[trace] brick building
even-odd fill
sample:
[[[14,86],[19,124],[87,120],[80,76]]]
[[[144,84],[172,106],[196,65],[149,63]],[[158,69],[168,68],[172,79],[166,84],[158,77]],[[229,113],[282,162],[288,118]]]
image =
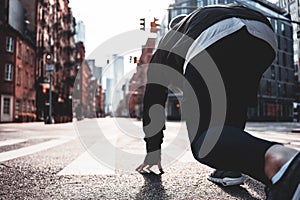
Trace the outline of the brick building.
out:
[[[74,84],[73,102],[73,106],[76,116],[77,119],[81,119],[90,115],[90,108],[92,104],[93,106],[93,102],[91,102],[91,96],[90,92],[92,72],[85,58],[85,48],[83,42],[78,42],[76,45],[76,63],[77,75],[76,80]]]
[[[73,85],[76,77],[75,60],[75,44],[74,40],[75,28],[75,19],[72,14],[71,8],[68,6],[69,2],[68,0],[44,0],[37,2],[37,50],[38,54],[36,72],[37,81],[36,79],[37,103],[37,115],[38,119],[44,119],[49,116],[48,110],[49,102],[47,98],[49,93],[49,88],[48,86],[46,97],[42,92],[44,86],[45,88],[50,79],[50,73],[46,73],[46,62],[47,56],[51,56],[51,61],[54,66],[54,69],[52,73],[52,82],[53,86],[51,89],[53,96],[51,104],[53,105],[52,114],[56,123],[71,121],[72,119],[72,99]]]
[[[74,40],[75,28],[75,21],[68,0],[33,0],[29,1],[25,0],[0,0],[0,60],[0,101],[1,108],[0,121],[30,121],[34,119],[41,120],[46,119],[49,115],[49,109],[50,73],[46,73],[46,60],[50,57],[50,64],[55,66],[52,75],[52,85],[51,90],[53,98],[51,102],[52,108],[52,116],[56,122],[66,122],[72,120],[72,99],[73,85],[76,77],[75,58],[75,44]]]
[[[35,13],[35,5],[36,1],[32,1],[31,4],[25,1],[0,0],[0,7],[1,10],[0,15],[0,75],[0,122],[23,121],[31,121],[35,119],[35,105],[36,101],[35,96],[36,95],[34,86],[35,80],[36,51],[35,44],[35,24],[27,24],[31,19],[34,23]]]
[[[156,38],[148,38],[145,45],[142,46],[142,52],[140,57],[137,61],[136,59],[137,66],[137,70],[132,77],[129,82],[129,92],[127,96],[126,97],[126,103],[129,107],[129,114],[132,118],[133,117],[141,118],[142,110],[142,106],[143,96],[145,91],[145,87],[147,79],[146,75],[147,73],[149,63],[151,59],[156,42]]]

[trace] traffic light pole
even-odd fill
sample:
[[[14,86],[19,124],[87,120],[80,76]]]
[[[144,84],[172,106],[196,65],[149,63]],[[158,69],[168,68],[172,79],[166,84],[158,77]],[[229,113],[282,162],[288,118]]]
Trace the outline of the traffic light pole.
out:
[[[47,123],[52,124],[52,73],[53,72],[49,73],[50,79],[50,80],[49,87],[50,85],[49,92],[49,122]]]
[[[49,109],[48,118],[45,123],[48,124],[52,124],[52,77],[54,69],[54,65],[52,55],[50,54],[49,53],[46,57],[47,62],[46,67],[46,71],[49,75]]]

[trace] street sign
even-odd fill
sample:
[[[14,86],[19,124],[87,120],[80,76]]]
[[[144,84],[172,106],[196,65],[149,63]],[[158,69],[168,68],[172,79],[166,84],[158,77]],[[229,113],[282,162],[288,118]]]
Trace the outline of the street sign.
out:
[[[46,64],[46,72],[53,72],[54,70],[54,64]]]

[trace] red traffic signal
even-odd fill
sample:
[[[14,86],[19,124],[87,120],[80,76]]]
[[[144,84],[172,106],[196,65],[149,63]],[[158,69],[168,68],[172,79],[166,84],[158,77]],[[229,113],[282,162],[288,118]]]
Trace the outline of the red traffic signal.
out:
[[[42,89],[42,93],[45,94],[47,93],[47,88],[43,87]]]
[[[160,30],[158,27],[161,25],[156,23],[158,20],[158,19],[154,17],[154,20],[150,23],[151,29],[149,30],[153,33],[158,33],[156,32]]]

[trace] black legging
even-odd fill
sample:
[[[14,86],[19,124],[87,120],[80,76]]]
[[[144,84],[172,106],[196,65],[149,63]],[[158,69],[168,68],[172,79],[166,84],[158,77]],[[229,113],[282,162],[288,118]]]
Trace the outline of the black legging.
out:
[[[192,87],[192,92],[187,86],[184,90],[183,113],[187,126],[191,141],[191,146],[194,157],[200,162],[217,169],[240,171],[266,184],[270,183],[265,175],[264,170],[265,159],[264,158],[266,150],[275,143],[253,137],[248,133],[244,131],[247,115],[247,110],[248,106],[255,103],[257,96],[257,91],[260,79],[263,73],[272,62],[275,56],[274,51],[268,43],[249,34],[245,27],[240,30],[220,40],[206,49],[209,54],[214,61],[223,79],[226,93],[227,104],[226,117],[222,133],[218,141],[210,153],[203,158],[199,158],[198,154],[208,129],[211,118],[211,101],[207,86],[196,68],[201,66],[205,63],[197,62],[197,66],[188,65],[185,74],[186,78]],[[195,112],[194,102],[191,98],[193,91],[196,93],[200,112],[200,121]],[[201,52],[195,59],[200,60],[207,54]],[[216,127],[223,124],[215,124]]]

